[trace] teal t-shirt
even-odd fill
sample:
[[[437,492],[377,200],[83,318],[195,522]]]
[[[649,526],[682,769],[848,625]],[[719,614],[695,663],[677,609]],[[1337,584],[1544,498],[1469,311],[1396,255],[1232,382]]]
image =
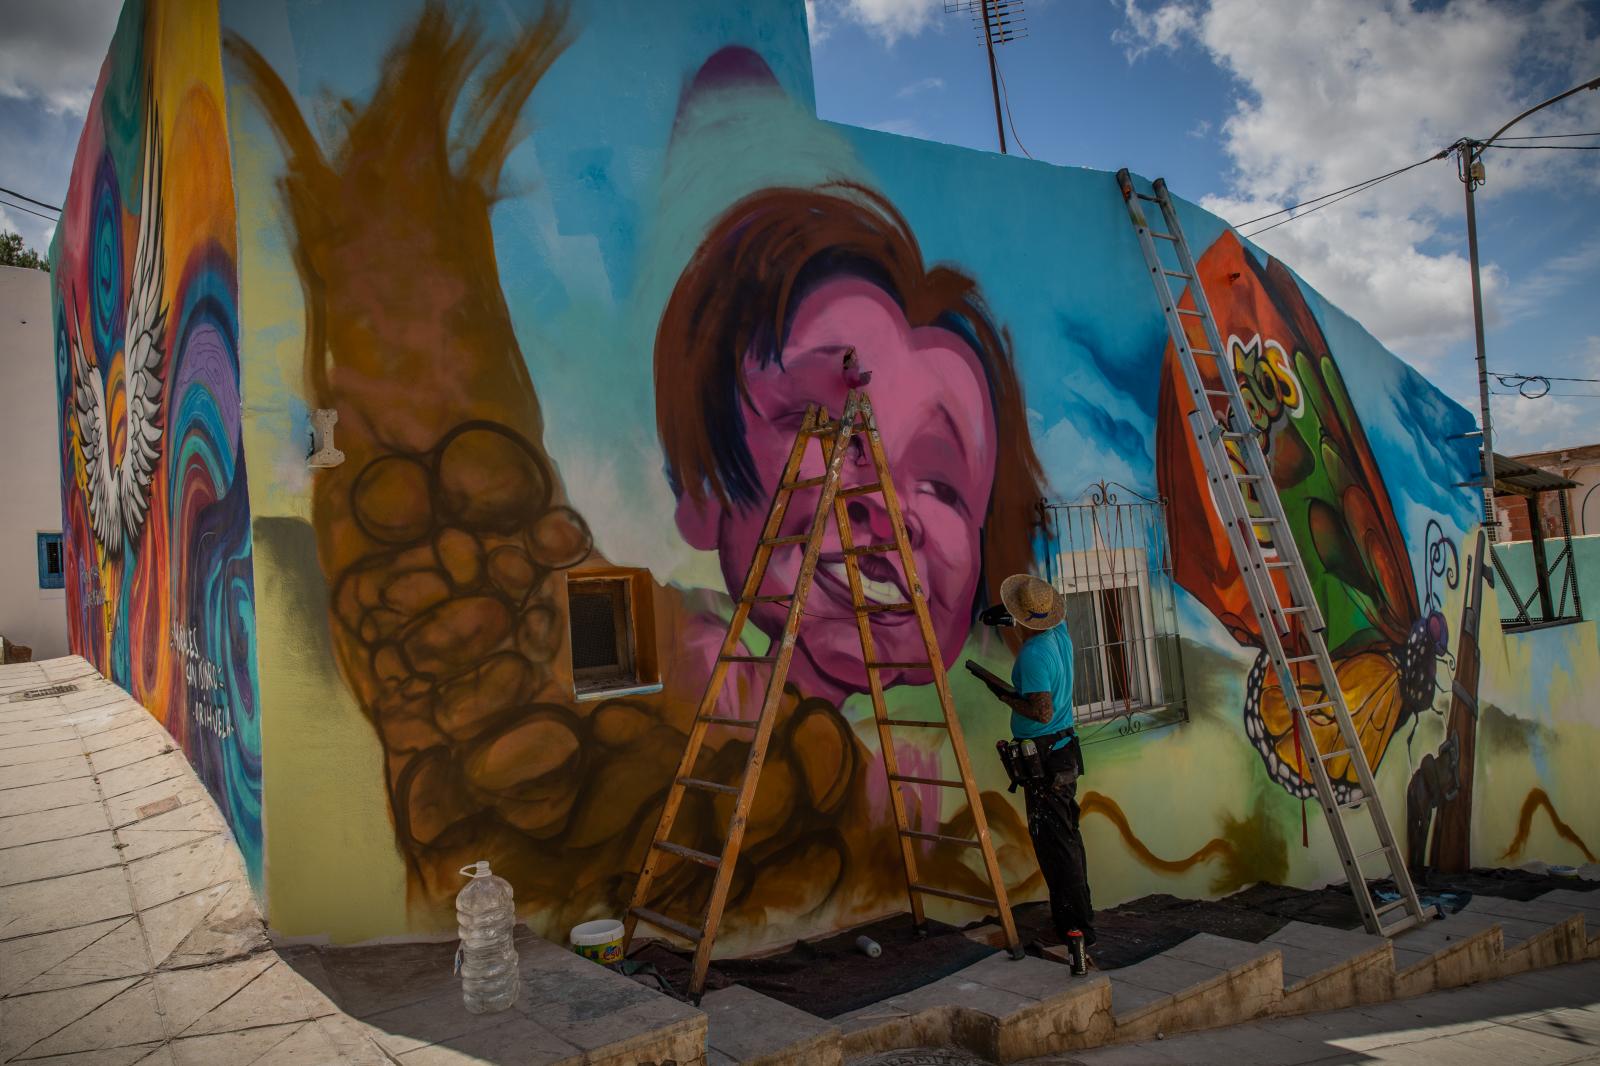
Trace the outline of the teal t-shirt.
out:
[[[1027,640],[1018,654],[1012,672],[1012,685],[1020,693],[1050,692],[1055,713],[1049,723],[1042,723],[1012,711],[1011,726],[1015,739],[1035,738],[1072,728],[1074,721],[1072,706],[1074,670],[1073,647],[1067,626],[1064,622]]]

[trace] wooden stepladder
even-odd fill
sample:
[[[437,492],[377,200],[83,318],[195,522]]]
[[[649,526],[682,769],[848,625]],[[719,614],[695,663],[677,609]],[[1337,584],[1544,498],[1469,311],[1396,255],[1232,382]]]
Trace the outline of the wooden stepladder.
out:
[[[717,660],[704,693],[625,918],[624,950],[630,945],[639,920],[671,932],[696,944],[690,992],[699,1001],[796,642],[797,634],[830,519],[838,530],[854,609],[907,880],[910,907],[917,929],[924,926],[923,894],[996,907],[1012,956],[1021,957],[1019,942],[980,797],[975,782],[896,493],[867,396],[860,390],[849,392],[841,419],[832,422],[822,407],[810,406],[787,460]],[[645,907],[664,855],[705,865],[714,871],[713,887],[699,925],[689,924]],[[900,783],[962,789],[974,819],[976,840],[911,830]],[[919,879],[917,841],[979,849],[993,898],[928,885]],[[709,854],[669,840],[687,790],[736,796],[721,854]],[[899,772],[893,733],[895,727],[945,729],[950,735],[960,779],[912,777]],[[943,715],[937,720],[890,720],[884,700],[883,670],[930,669]],[[711,725],[755,730],[739,782],[723,783],[692,776]],[[883,612],[915,612],[928,659],[919,662],[879,661],[876,656],[870,616]],[[758,663],[772,667],[759,714],[753,718],[720,716],[715,712],[731,664]],[[867,602],[858,563],[866,554],[898,554],[911,598],[901,603]],[[765,656],[735,654],[755,603],[789,603],[785,625]],[[880,495],[893,530],[893,543],[855,545],[847,508],[850,497]],[[775,549],[799,546],[804,552],[793,593],[762,594],[760,590]],[[787,510],[796,490],[821,488],[809,533],[779,536]],[[847,487],[839,485],[846,453],[864,441],[874,468],[874,482]],[[800,478],[800,470],[812,438],[819,442],[826,468],[823,476]]]
[[[1204,465],[1218,516],[1224,526],[1262,637],[1311,770],[1315,790],[1367,932],[1391,937],[1428,921],[1386,815],[1324,638],[1326,627],[1260,442],[1245,411],[1249,410],[1165,183],[1156,178],[1150,195],[1137,191],[1127,168],[1117,172],[1117,183],[1139,242],[1194,406],[1188,421]],[[1326,765],[1343,757],[1355,771],[1358,787],[1349,796],[1337,793]],[[1380,904],[1371,896],[1363,862],[1391,878],[1398,898]],[[1379,847],[1357,853],[1346,818],[1371,822]],[[1314,714],[1333,721],[1338,737],[1331,750],[1319,749],[1307,719]],[[1278,557],[1267,558],[1252,529],[1264,525],[1272,529]],[[1167,279],[1186,284],[1195,307],[1182,308]],[[1211,359],[1222,388],[1212,388],[1196,360]],[[1185,326],[1185,318],[1199,320],[1205,347],[1196,347]],[[1157,205],[1165,231],[1151,228],[1144,205]],[[1176,270],[1159,255],[1157,240],[1173,246]],[[1243,490],[1252,485],[1262,513],[1252,515]],[[1245,470],[1235,470],[1227,449],[1234,444]],[[1322,694],[1320,700],[1306,701],[1306,689]],[[1295,666],[1310,665],[1310,670],[1297,675]],[[1290,654],[1296,642],[1304,653]]]

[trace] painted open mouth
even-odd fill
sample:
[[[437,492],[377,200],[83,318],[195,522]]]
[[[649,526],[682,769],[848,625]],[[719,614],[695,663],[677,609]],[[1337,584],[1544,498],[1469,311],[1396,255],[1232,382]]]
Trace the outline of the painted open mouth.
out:
[[[858,561],[863,598],[868,605],[908,603],[910,599],[903,577],[894,564],[879,556],[862,556]],[[817,574],[826,586],[830,598],[842,604],[852,604],[848,573],[842,553],[828,553],[819,558]],[[914,616],[909,612],[887,612],[874,616],[873,623],[892,625],[905,623]]]

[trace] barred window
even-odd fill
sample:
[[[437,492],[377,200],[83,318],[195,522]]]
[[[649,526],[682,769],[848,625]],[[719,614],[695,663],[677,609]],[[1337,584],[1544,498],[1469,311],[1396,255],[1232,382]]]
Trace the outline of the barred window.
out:
[[[1141,713],[1183,709],[1184,699],[1180,660],[1177,647],[1176,614],[1163,503],[1109,483],[1099,483],[1073,501],[1046,505],[1054,549],[1050,554],[1050,580],[1065,597],[1067,626],[1074,645],[1074,714],[1079,723],[1088,723]]]

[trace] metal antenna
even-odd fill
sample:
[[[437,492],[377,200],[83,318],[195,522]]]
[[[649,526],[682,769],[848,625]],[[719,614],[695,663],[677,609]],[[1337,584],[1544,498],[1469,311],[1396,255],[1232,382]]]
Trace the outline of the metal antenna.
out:
[[[982,29],[980,35],[985,44],[989,68],[1000,154],[1008,154],[1003,120],[1000,90],[994,51],[996,47],[1028,36],[1024,11],[1024,0],[944,0],[945,13],[965,13],[970,15],[974,24]]]

